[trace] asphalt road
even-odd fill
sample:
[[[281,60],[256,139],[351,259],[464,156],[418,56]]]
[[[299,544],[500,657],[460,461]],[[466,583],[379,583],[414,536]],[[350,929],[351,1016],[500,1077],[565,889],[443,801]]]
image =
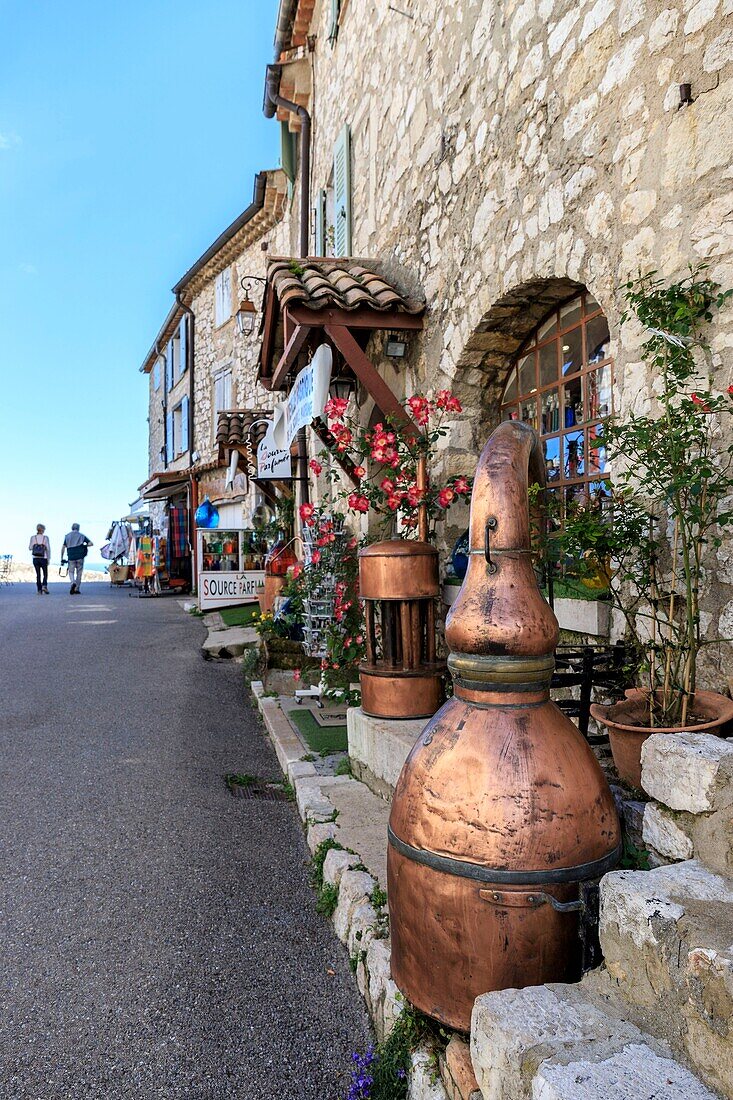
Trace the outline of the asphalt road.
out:
[[[276,758],[245,698],[239,665],[204,661],[198,651],[205,629],[172,598],[140,600],[104,584],[88,584],[80,598],[52,583],[50,596],[38,597],[32,584],[0,589],[0,1098],[114,1100],[119,1097],[338,1100],[346,1094],[350,1052],[368,1044],[368,1022],[343,950],[327,921],[316,913],[306,874],[307,850],[293,804],[235,799],[226,790],[222,775],[231,770],[280,778]]]

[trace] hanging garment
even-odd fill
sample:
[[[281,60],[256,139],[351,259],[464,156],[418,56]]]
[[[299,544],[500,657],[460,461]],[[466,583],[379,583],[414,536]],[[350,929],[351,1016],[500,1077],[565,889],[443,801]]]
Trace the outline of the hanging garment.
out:
[[[182,558],[188,555],[189,551],[187,536],[187,508],[180,506],[170,508],[169,530],[171,549],[171,557],[176,558]]]
[[[131,529],[128,523],[118,522],[113,525],[112,533],[110,537],[109,547],[111,557],[116,558],[126,556],[128,553],[131,537]]]
[[[135,580],[144,580],[153,576],[153,557],[152,538],[149,536],[143,536],[138,539],[137,560],[136,559]]]

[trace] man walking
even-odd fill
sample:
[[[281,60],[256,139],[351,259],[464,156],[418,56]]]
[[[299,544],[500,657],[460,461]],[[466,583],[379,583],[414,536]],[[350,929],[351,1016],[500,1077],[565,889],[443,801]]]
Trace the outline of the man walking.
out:
[[[87,547],[94,545],[87,537],[80,532],[78,523],[74,523],[70,532],[65,536],[62,548],[62,562],[65,550],[68,563],[70,586],[70,595],[79,594],[84,561],[87,551]]]

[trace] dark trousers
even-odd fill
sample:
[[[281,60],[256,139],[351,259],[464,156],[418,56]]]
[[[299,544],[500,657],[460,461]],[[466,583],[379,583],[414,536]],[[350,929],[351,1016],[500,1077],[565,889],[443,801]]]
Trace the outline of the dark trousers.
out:
[[[48,560],[45,558],[34,558],[33,563],[36,574],[36,581],[38,590],[41,591],[43,587],[47,587],[48,581]]]

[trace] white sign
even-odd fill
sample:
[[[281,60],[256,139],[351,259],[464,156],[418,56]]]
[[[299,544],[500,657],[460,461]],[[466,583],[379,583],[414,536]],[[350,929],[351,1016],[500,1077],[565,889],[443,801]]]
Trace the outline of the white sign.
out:
[[[275,442],[280,449],[285,450],[289,448],[298,431],[311,423],[313,419],[322,415],[328,399],[332,365],[332,353],[329,345],[323,344],[318,347],[309,365],[300,372],[286,400],[279,405],[274,420]],[[278,418],[277,413],[280,408],[284,411]]]
[[[257,463],[258,477],[262,479],[279,479],[290,478],[292,474],[291,458],[289,449],[283,449],[277,446],[275,435],[277,425],[283,414],[283,405],[281,404],[275,411],[273,420],[269,422],[266,433],[258,448],[257,455]]]
[[[263,570],[241,572],[211,571],[199,573],[199,608],[203,610],[230,605],[236,605],[257,601],[257,589],[264,586],[265,574]]]

